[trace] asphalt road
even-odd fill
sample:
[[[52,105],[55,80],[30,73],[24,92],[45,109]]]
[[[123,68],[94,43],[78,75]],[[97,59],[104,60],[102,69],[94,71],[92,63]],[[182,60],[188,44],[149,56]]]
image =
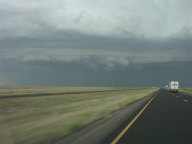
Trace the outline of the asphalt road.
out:
[[[184,93],[169,93],[166,89],[161,89],[159,92],[144,110],[142,113],[141,110],[142,108],[138,111],[130,118],[117,129],[108,135],[101,143],[104,144],[109,144],[113,142],[113,144],[192,144],[192,96]],[[139,114],[137,113],[141,112],[137,119],[131,125],[130,122]],[[129,124],[130,126],[126,131],[125,129]],[[121,134],[124,129],[125,133]],[[117,142],[113,141],[117,140]]]

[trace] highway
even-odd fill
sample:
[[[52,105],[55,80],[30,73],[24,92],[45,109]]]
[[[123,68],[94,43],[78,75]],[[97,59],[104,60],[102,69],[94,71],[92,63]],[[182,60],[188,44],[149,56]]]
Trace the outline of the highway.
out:
[[[140,109],[124,123],[120,125],[120,126],[101,141],[101,144],[192,144],[192,96],[184,93],[176,93],[174,94],[169,92],[165,89],[161,89],[145,106]]]

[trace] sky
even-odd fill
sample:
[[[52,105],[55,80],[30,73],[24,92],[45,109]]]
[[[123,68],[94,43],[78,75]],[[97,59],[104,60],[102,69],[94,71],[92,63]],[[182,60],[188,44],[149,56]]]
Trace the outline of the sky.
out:
[[[192,4],[192,0],[116,0],[43,0],[0,0],[0,85],[40,86],[128,86],[132,87],[155,86],[166,86],[170,80],[179,80],[181,86],[192,86],[192,81],[191,77],[192,71],[192,20],[191,16],[192,10],[191,8]]]

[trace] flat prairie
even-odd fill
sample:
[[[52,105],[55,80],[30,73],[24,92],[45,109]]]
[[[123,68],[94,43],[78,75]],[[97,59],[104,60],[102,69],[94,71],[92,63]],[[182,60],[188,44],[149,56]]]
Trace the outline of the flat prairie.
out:
[[[51,87],[2,87],[0,90],[0,96],[8,96],[13,95],[24,94],[29,94],[33,93],[38,95],[38,93],[52,93],[52,95],[31,97],[9,98],[0,99],[0,143],[3,144],[10,144],[14,143],[19,144],[41,144],[43,143],[50,144],[63,137],[64,136],[74,132],[87,125],[99,119],[112,115],[115,111],[119,110],[149,94],[158,89],[153,88],[130,88],[100,87],[59,87],[55,88]],[[65,92],[78,92],[76,93],[68,94]],[[57,93],[65,93],[61,94],[57,95]]]
[[[184,92],[191,93],[192,95],[192,88],[190,87],[186,88],[181,88],[181,90],[179,91]]]

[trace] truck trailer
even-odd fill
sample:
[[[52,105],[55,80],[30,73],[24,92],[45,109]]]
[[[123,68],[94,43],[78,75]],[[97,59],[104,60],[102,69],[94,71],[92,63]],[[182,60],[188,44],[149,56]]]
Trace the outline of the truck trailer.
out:
[[[179,82],[177,81],[172,81],[170,82],[169,83],[169,87],[168,88],[169,92],[178,93],[179,91]]]

